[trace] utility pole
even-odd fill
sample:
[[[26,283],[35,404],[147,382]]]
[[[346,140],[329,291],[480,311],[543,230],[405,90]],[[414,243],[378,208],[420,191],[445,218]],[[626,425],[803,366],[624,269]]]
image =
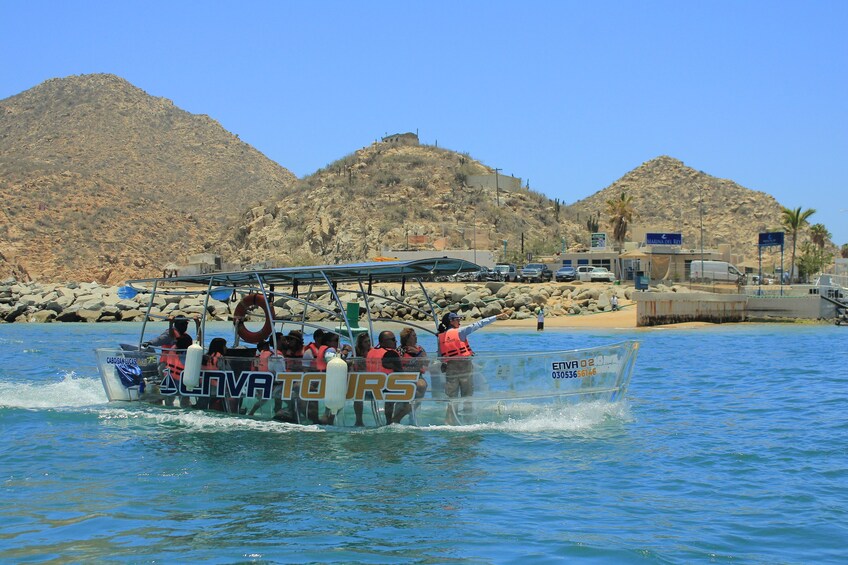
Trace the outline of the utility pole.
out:
[[[500,168],[495,168],[494,171],[495,171],[496,181],[496,199],[498,208],[500,206],[499,199],[499,178],[498,174],[500,170],[503,170]]]
[[[474,263],[476,264],[477,259],[476,256],[476,207],[473,212],[473,253]]]
[[[700,236],[701,258],[701,278],[705,280],[704,269],[704,248],[703,239],[704,235],[703,228],[703,209],[702,186],[703,185],[699,184],[699,207],[700,229]]]

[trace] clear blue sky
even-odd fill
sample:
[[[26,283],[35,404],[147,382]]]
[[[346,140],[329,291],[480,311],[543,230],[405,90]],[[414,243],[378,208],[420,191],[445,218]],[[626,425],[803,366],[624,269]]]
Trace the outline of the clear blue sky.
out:
[[[152,95],[166,97],[185,110],[210,115],[231,132],[301,177],[387,134],[418,130],[421,141],[468,153],[488,165],[529,180],[531,188],[570,204],[603,188],[643,162],[665,153],[694,168],[773,195],[783,206],[818,209],[811,221],[825,223],[837,244],[848,243],[848,1],[808,2],[723,1],[615,2],[558,1],[298,2],[0,1],[0,100],[54,77],[100,72],[117,74]]]

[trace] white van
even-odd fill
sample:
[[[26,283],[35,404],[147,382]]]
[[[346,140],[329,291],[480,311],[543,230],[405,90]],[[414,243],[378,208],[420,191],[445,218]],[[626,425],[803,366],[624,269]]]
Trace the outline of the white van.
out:
[[[721,282],[729,282],[736,283],[744,280],[744,276],[736,267],[729,263],[724,261],[708,261],[692,260],[690,266],[690,280],[709,280]]]

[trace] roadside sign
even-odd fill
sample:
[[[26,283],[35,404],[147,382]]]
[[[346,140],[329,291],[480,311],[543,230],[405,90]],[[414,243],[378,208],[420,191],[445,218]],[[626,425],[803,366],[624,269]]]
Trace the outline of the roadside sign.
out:
[[[784,232],[760,232],[759,235],[759,240],[758,245],[761,247],[767,247],[778,246],[783,247],[784,243]]]
[[[591,249],[606,249],[606,241],[607,233],[591,233]]]
[[[682,245],[682,233],[646,233],[646,245]]]

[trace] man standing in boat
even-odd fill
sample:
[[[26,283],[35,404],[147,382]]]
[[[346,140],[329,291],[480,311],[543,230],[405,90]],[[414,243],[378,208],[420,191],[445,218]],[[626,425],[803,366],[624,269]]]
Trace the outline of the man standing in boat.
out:
[[[444,360],[442,368],[445,378],[445,393],[448,398],[469,397],[473,396],[473,365],[470,358],[473,354],[467,339],[470,334],[498,320],[508,319],[513,310],[504,311],[497,315],[482,319],[465,327],[460,328],[460,316],[454,312],[449,312],[443,316],[438,335],[439,354]],[[449,402],[446,413],[446,422],[451,425],[460,423],[455,411],[454,402]],[[470,405],[466,404],[464,411],[470,411]]]

